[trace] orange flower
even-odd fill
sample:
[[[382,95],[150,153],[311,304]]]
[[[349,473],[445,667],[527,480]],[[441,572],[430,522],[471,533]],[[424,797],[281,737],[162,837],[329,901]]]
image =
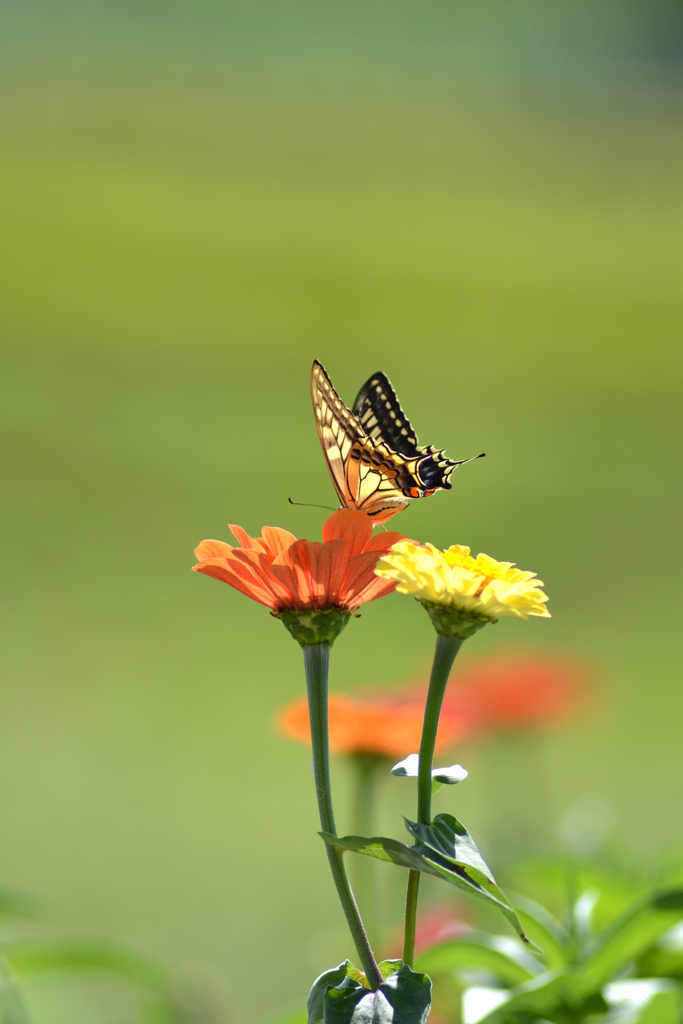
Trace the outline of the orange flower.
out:
[[[371,754],[394,759],[419,749],[424,709],[424,699],[405,701],[379,696],[355,698],[340,693],[329,697],[329,743],[331,751],[348,754]],[[311,743],[307,701],[302,698],[286,706],[277,716],[276,725],[283,736],[307,744]],[[441,716],[436,748],[442,750],[466,734],[466,722],[455,713],[447,712]]]
[[[460,716],[470,722],[473,732],[482,733],[497,730],[541,726],[545,724],[566,719],[576,708],[584,696],[588,672],[572,661],[555,659],[537,654],[514,654],[475,662],[461,674],[456,685],[446,691],[443,709]]]
[[[247,596],[277,612],[285,610],[304,611],[339,608],[349,611],[393,591],[396,582],[381,579],[373,574],[376,563],[397,541],[405,539],[400,533],[387,531],[372,537],[372,522],[364,512],[345,509],[335,512],[324,522],[322,533],[322,543],[296,539],[292,533],[280,528],[264,527],[260,538],[252,538],[239,526],[229,526],[240,547],[234,547],[221,541],[205,540],[194,551],[199,561],[192,569],[227,583]]]

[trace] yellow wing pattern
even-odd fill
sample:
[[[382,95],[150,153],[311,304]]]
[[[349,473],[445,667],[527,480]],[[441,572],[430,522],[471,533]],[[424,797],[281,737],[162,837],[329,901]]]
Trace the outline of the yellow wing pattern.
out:
[[[311,392],[317,428],[322,448],[334,486],[342,506],[363,511],[377,522],[382,522],[404,509],[410,503],[404,493],[404,487],[415,490],[415,474],[417,459],[408,460],[394,452],[383,442],[376,441],[365,433],[358,419],[340,399],[322,365],[315,360],[311,376]]]

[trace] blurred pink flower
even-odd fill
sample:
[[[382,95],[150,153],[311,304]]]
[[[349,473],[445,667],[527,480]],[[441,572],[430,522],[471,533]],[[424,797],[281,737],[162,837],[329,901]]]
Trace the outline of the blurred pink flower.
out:
[[[420,908],[417,919],[415,941],[415,953],[416,957],[442,942],[465,937],[472,929],[464,914],[453,906],[439,903],[425,906]],[[402,927],[395,931],[388,940],[386,952],[387,958],[401,957],[403,933]]]

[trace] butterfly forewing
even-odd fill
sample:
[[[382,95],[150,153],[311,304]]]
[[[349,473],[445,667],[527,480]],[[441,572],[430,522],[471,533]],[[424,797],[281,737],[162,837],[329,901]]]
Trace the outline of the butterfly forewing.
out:
[[[311,392],[317,428],[322,448],[335,489],[342,504],[347,507],[355,507],[355,503],[350,504],[346,483],[346,468],[353,445],[365,436],[356,418],[340,399],[322,365],[316,360],[313,365],[311,377]]]

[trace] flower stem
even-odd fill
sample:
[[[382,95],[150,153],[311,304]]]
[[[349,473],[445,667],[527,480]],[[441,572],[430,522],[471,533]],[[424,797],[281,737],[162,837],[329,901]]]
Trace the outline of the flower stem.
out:
[[[328,730],[328,698],[329,644],[322,643],[303,647],[313,753],[313,768],[320,819],[322,830],[336,836],[330,780]],[[382,982],[348,878],[341,850],[331,846],[326,846],[328,858],[336,888],[364,971],[371,989],[376,990]]]
[[[432,771],[434,752],[443,697],[453,663],[463,641],[460,637],[437,633],[436,647],[425,708],[419,758],[418,783],[418,822],[425,825],[431,824]],[[416,916],[420,873],[412,870],[409,875],[406,903],[403,961],[412,967],[414,959]]]
[[[420,877],[420,872],[410,870],[406,895],[403,961],[412,968],[414,964],[417,907]]]
[[[387,759],[381,755],[356,753],[349,757],[354,774],[353,821],[352,828],[355,835],[370,837],[376,835],[375,812],[376,794],[378,771],[387,769]],[[353,859],[353,870],[351,874],[354,889],[364,910],[364,924],[370,940],[376,940],[379,928],[380,911],[376,880],[376,862],[366,857],[360,856]]]

